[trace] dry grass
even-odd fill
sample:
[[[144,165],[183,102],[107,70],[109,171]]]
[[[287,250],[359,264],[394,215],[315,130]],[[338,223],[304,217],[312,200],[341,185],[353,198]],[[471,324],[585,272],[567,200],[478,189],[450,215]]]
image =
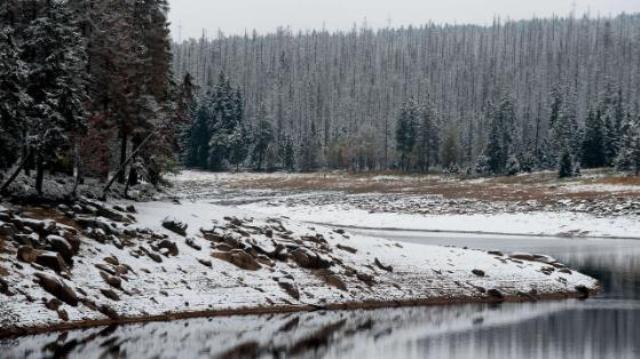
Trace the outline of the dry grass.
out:
[[[74,228],[78,230],[82,229],[75,221],[65,216],[55,209],[50,208],[38,207],[26,207],[25,210],[25,214],[32,218],[40,220],[53,220],[57,222]]]
[[[536,200],[543,203],[553,202],[564,199],[593,200],[615,197],[622,198],[640,198],[640,188],[635,190],[612,192],[587,189],[567,192],[563,186],[580,185],[640,185],[640,178],[622,176],[600,170],[594,171],[586,171],[588,175],[582,178],[559,180],[554,172],[542,172],[512,177],[499,177],[480,180],[459,180],[436,176],[403,175],[391,172],[350,174],[344,173],[321,173],[275,177],[239,179],[227,184],[233,187],[304,192],[311,191],[343,191],[354,194],[376,193],[441,196],[446,199],[471,199],[491,201],[523,201]]]

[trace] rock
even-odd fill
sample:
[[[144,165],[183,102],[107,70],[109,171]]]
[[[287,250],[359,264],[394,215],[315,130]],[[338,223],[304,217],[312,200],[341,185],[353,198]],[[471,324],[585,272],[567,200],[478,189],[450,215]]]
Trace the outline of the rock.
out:
[[[122,289],[121,284],[122,286],[122,281],[120,278],[113,276],[101,271],[100,274],[104,281],[111,286],[118,289]]]
[[[104,257],[103,261],[114,266],[118,266],[120,264],[118,259],[114,256]]]
[[[477,276],[481,277],[485,277],[485,275],[486,275],[484,271],[478,269],[474,269],[473,271],[472,269],[472,273]]]
[[[162,226],[167,229],[173,232],[183,236],[186,236],[187,232],[186,231],[188,225],[177,220],[173,218],[165,218],[162,222]]]
[[[120,299],[120,298],[116,292],[110,289],[100,289],[100,292],[106,297],[110,299],[115,301],[119,301]]]
[[[17,257],[17,259],[22,262],[28,263],[32,263],[36,261],[38,255],[43,252],[41,250],[37,250],[30,246],[22,246],[18,248]]]
[[[65,238],[55,235],[49,235],[46,239],[52,251],[59,253],[66,262],[68,264],[72,264],[73,262],[72,258],[74,254],[74,250],[70,244]]]
[[[143,252],[149,257],[153,260],[158,263],[162,263],[162,257],[156,253],[154,253],[146,249],[145,247],[141,246],[140,247],[141,251]]]
[[[226,261],[242,269],[247,270],[255,271],[261,269],[261,265],[250,255],[242,250],[236,249],[229,252],[216,252],[212,253],[213,257]]]
[[[158,244],[158,248],[164,248],[168,250],[168,254],[172,256],[177,256],[179,253],[177,245],[173,242],[169,240],[165,239]]]
[[[585,299],[589,297],[590,296],[590,292],[588,288],[586,286],[582,285],[579,285],[575,287],[575,289],[580,299]]]
[[[8,296],[12,296],[15,294],[9,289],[9,285],[7,281],[1,277],[0,278],[0,293],[5,295]]]
[[[187,238],[185,241],[186,244],[190,247],[194,249],[199,251],[202,250],[202,247],[199,245],[195,243],[195,239],[191,238]]]
[[[378,258],[375,258],[374,260],[374,264],[381,269],[386,271],[389,272],[393,272],[393,270],[392,266],[388,265],[384,265],[380,262]]]
[[[62,309],[61,309],[57,311],[57,313],[59,317],[62,321],[69,321],[69,316],[66,310]]]
[[[210,260],[201,258],[197,258],[198,262],[202,264],[207,267],[211,268],[212,266],[212,262]]]
[[[47,251],[44,251],[37,255],[35,263],[40,265],[51,269],[58,273],[64,272],[68,272],[69,270],[66,263],[62,257],[59,253]]]
[[[324,258],[317,254],[312,252],[305,248],[298,248],[290,252],[291,257],[300,267],[308,269],[325,269],[329,268],[334,264],[329,260]]]
[[[135,213],[133,214],[137,213],[137,211],[134,205],[130,205],[126,207],[126,211],[130,213]]]
[[[334,232],[338,234],[342,234],[341,235],[345,234],[345,230],[341,229],[335,229]]]
[[[315,273],[319,277],[328,285],[344,291],[347,291],[347,287],[343,280],[340,278],[334,273],[329,270],[320,270]]]
[[[35,276],[39,279],[39,283],[42,288],[46,291],[51,294],[58,299],[63,302],[74,307],[78,306],[78,298],[75,292],[63,282],[52,276],[42,273],[36,273]]]
[[[503,252],[499,251],[489,251],[488,254],[491,255],[498,256],[500,257],[504,255]]]
[[[0,226],[0,236],[2,236],[10,239],[10,238],[14,237],[17,232],[17,228],[13,224],[9,223],[2,223]]]
[[[117,312],[110,306],[106,304],[104,304],[97,308],[99,312],[100,312],[111,319],[115,320],[119,319],[119,316]]]
[[[504,299],[504,295],[497,289],[489,289],[487,292],[487,294],[491,297],[496,299],[500,301],[503,301]]]
[[[357,249],[347,246],[339,244],[338,243],[337,248],[346,251],[350,253],[355,254],[357,253]]]
[[[374,277],[371,275],[366,273],[358,272],[356,275],[357,278],[361,281],[365,283],[370,286],[371,286],[376,283],[375,282]]]
[[[56,298],[52,298],[51,300],[45,302],[45,308],[46,306],[49,310],[56,311],[57,311],[62,304],[63,304],[60,300]]]
[[[285,290],[285,292],[295,299],[298,300],[300,299],[300,293],[297,287],[293,282],[294,281],[286,280],[280,280],[278,283],[281,288]]]

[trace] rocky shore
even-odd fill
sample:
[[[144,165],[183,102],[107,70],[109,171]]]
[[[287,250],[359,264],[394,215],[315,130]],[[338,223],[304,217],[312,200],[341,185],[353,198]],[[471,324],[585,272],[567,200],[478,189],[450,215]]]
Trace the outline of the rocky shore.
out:
[[[476,250],[404,244],[349,234],[343,230],[323,228],[200,201],[181,203],[177,201],[135,203],[124,201],[106,203],[85,199],[69,203],[34,205],[0,204],[0,337],[52,330],[119,323],[219,315],[269,313],[326,309],[349,309],[409,305],[518,301],[587,296],[598,290],[598,283],[593,279],[573,271],[549,257],[522,253],[485,252]]]

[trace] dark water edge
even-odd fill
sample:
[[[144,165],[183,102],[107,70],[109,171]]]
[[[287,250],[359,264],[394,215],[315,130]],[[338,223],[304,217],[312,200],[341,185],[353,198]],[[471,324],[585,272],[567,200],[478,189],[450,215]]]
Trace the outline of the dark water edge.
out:
[[[0,358],[17,358],[69,357],[78,358],[269,358],[289,357],[312,358],[613,358],[640,358],[640,241],[481,237],[368,232],[401,241],[509,251],[524,251],[549,254],[577,269],[602,281],[603,291],[598,297],[583,301],[575,300],[519,304],[487,305],[469,305],[388,309],[369,311],[320,312],[279,315],[200,319],[81,330],[24,337],[0,342]]]

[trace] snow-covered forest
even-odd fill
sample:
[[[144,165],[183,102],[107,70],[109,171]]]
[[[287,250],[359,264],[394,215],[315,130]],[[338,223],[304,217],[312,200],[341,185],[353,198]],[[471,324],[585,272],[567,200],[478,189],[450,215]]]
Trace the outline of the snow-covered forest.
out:
[[[41,194],[44,172],[74,174],[78,182],[85,176],[106,179],[113,173],[122,182],[136,183],[142,178],[154,184],[159,183],[162,173],[176,166],[177,141],[176,128],[186,119],[181,114],[181,94],[189,90],[174,82],[170,71],[172,58],[167,16],[168,6],[166,0],[107,0],[101,1],[79,0],[3,0],[0,4],[0,169],[10,169],[3,180],[2,191],[6,189],[23,168],[28,175],[35,170],[35,186]]]
[[[392,168],[423,172],[436,168],[466,174],[513,174],[534,169],[559,169],[561,176],[575,175],[581,167],[617,166],[622,169],[639,168],[640,68],[640,15],[621,15],[614,18],[571,17],[502,22],[496,19],[492,26],[427,24],[423,26],[372,30],[365,24],[347,32],[314,31],[294,34],[284,28],[273,34],[248,33],[244,36],[205,36],[173,44],[173,68],[178,80],[188,75],[197,84],[197,100],[191,110],[196,123],[186,138],[188,165],[209,168],[252,166],[256,168],[283,168],[303,170],[332,169],[375,170]],[[238,113],[237,125],[220,132],[218,117]],[[218,149],[224,141],[227,154],[221,163]]]

